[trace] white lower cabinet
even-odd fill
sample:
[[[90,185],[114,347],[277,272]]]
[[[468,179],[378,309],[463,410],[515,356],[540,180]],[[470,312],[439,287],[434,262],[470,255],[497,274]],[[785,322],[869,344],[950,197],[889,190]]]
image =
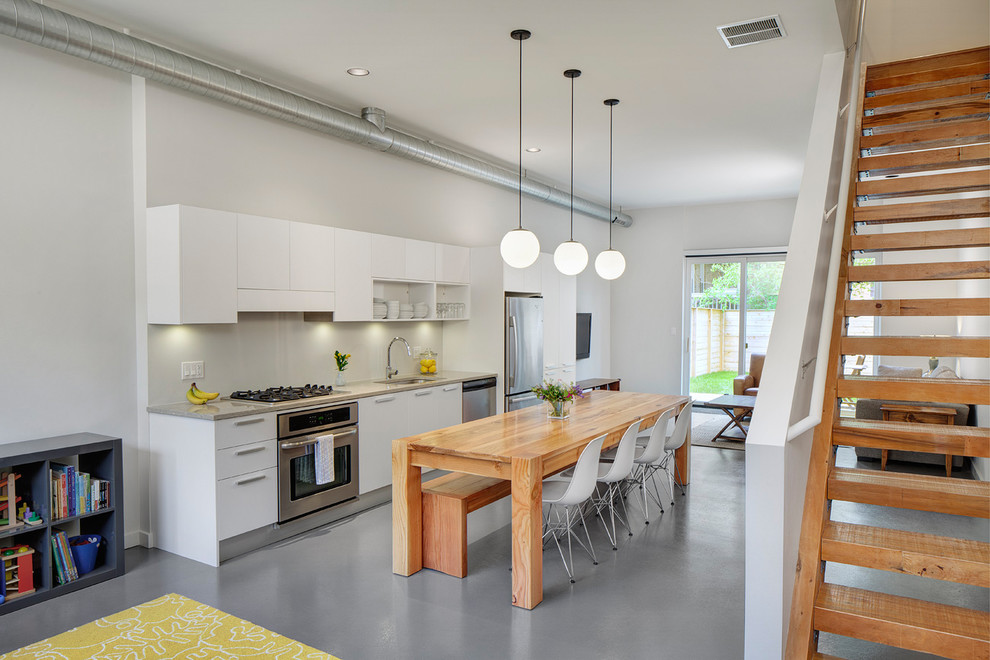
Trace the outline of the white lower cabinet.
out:
[[[393,440],[408,435],[410,401],[412,397],[412,391],[407,391],[359,399],[359,492],[364,493],[391,484],[391,444]]]
[[[437,408],[438,412],[436,424],[434,428],[445,428],[462,423],[462,383],[456,383],[438,387],[437,400]]]
[[[277,457],[275,412],[215,421],[160,414],[150,414],[150,516],[152,546],[214,566],[219,566],[219,545],[221,540],[270,525],[277,521]]]
[[[277,468],[273,466],[266,469],[223,479],[217,482],[217,535],[219,541],[277,522],[277,507]]]

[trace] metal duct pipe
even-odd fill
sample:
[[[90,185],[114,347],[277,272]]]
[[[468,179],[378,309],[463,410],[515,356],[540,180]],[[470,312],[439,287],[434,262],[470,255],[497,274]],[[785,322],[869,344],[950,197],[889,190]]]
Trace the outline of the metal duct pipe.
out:
[[[519,188],[517,172],[451,150],[385,127],[384,112],[373,108],[364,119],[182,54],[29,0],[0,0],[0,33],[38,45],[289,122],[380,151],[425,164],[515,192]],[[569,194],[524,177],[521,192],[536,199],[569,209]],[[574,196],[574,211],[608,222],[613,215],[606,206]],[[629,227],[633,219],[627,214],[617,214],[616,224]]]

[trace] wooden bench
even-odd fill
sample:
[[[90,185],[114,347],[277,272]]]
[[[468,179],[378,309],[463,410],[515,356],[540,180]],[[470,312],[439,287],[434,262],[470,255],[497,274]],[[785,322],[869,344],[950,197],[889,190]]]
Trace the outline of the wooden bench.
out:
[[[467,572],[467,514],[511,494],[511,481],[460,473],[451,473],[423,483],[422,492],[423,566],[460,578],[465,577]]]

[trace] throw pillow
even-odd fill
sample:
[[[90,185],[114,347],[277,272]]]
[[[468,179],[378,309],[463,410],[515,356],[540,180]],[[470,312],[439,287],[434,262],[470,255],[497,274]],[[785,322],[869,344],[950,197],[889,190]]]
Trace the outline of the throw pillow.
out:
[[[930,373],[928,377],[933,378],[958,378],[958,376],[952,369],[947,366],[942,365],[938,367]]]
[[[906,367],[883,365],[877,365],[877,375],[881,377],[904,378],[918,378],[922,377],[923,368]]]

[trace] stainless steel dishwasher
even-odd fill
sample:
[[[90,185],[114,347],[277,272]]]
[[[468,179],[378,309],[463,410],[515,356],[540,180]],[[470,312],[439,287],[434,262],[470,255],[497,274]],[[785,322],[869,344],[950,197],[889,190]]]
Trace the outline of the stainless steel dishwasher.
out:
[[[496,377],[465,381],[462,386],[462,423],[495,415],[495,399]]]

